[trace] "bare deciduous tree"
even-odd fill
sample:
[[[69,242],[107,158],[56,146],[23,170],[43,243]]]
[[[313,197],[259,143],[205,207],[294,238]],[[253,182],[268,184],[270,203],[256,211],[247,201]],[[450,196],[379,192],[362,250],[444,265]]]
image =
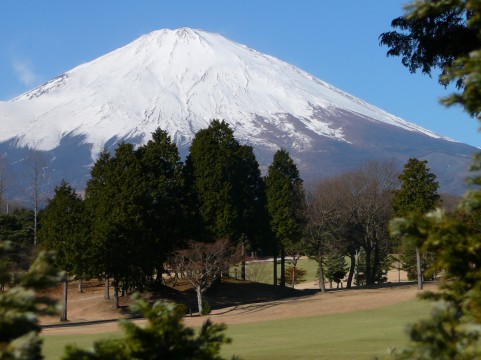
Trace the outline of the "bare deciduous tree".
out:
[[[203,309],[202,302],[202,297],[206,290],[232,265],[238,261],[238,250],[230,245],[229,241],[225,240],[219,240],[213,243],[206,243],[190,241],[185,249],[177,250],[173,255],[170,260],[173,270],[187,279],[194,288],[196,290],[199,314],[202,314]]]
[[[38,214],[41,203],[44,199],[45,195],[44,187],[46,183],[46,175],[47,163],[42,153],[34,147],[26,155],[24,159],[25,168],[26,170],[29,183],[29,187],[28,191],[32,201],[33,210],[34,216],[32,229],[34,234],[34,246],[37,242],[38,218]]]
[[[310,197],[307,211],[309,219],[308,236],[311,247],[311,254],[320,264],[320,283],[321,291],[325,291],[324,278],[322,266],[322,260],[325,255],[337,252],[343,252],[350,257],[350,266],[347,287],[351,287],[360,248],[366,251],[366,276],[368,285],[373,283],[378,272],[382,247],[388,238],[387,229],[387,222],[390,217],[390,203],[391,191],[395,187],[397,179],[396,169],[393,162],[372,162],[357,170],[320,182]]]

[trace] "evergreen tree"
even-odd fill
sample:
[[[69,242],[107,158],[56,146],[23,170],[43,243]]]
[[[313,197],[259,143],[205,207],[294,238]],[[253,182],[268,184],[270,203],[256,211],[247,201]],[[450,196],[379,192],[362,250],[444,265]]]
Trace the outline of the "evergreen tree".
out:
[[[32,211],[25,209],[17,209],[9,214],[0,214],[0,239],[9,242],[11,250],[8,254],[8,270],[13,273],[27,271],[34,259],[35,249],[33,242]]]
[[[387,56],[401,56],[402,64],[413,73],[419,70],[423,73],[431,76],[432,70],[440,69],[439,83],[445,86],[451,81],[446,75],[449,67],[453,66],[455,60],[466,57],[474,50],[481,48],[481,41],[478,35],[480,26],[467,26],[467,19],[477,12],[475,7],[480,5],[474,5],[475,1],[470,1],[470,10],[456,5],[457,1],[425,1],[422,5],[418,3],[408,5],[406,14],[393,20],[391,26],[399,31],[384,32],[379,38],[381,44],[389,47]],[[456,81],[459,88],[464,86],[462,81]]]
[[[433,269],[443,269],[446,274],[440,283],[440,292],[428,293],[423,296],[437,301],[437,305],[430,318],[419,322],[410,328],[411,344],[393,355],[399,359],[476,359],[481,357],[481,352],[479,348],[481,316],[481,260],[479,248],[480,240],[479,227],[464,219],[481,210],[481,191],[477,188],[466,194],[459,206],[467,216],[454,218],[438,210],[423,215],[413,214],[391,221],[391,231],[393,235],[406,238],[425,250],[436,254]],[[481,28],[481,2],[477,0],[462,1],[448,0],[439,1],[413,1],[407,8],[404,18],[430,25],[434,31],[426,34],[426,38],[442,35],[445,39],[434,48],[429,48],[420,42],[418,47],[421,54],[430,54],[435,49],[446,53],[450,60],[443,68],[442,82],[455,81],[459,86],[459,92],[442,100],[446,105],[459,104],[463,106],[466,112],[480,119],[481,107],[481,42],[478,35]],[[463,18],[459,22],[461,31],[466,28],[471,35],[450,37],[445,31],[445,25],[435,20],[439,18],[453,19],[453,15]],[[481,158],[478,154],[475,160],[475,169],[479,169]],[[481,178],[479,174],[471,181],[475,184],[481,184]],[[457,53],[456,49],[468,45],[467,50]],[[436,65],[428,64],[429,69]]]
[[[189,238],[190,232],[185,230],[189,228],[185,211],[186,203],[184,191],[185,190],[182,171],[182,164],[177,147],[165,131],[158,128],[152,135],[152,139],[138,149],[137,153],[141,163],[142,186],[145,192],[145,197],[142,204],[145,224],[145,234],[144,241],[150,244],[154,251],[147,252],[146,256],[152,257],[159,279],[161,278],[162,268],[168,254],[182,238]]]
[[[153,255],[153,250],[149,242],[145,241],[145,221],[143,204],[146,196],[141,169],[141,164],[131,144],[120,144],[112,158],[108,153],[103,152],[92,169],[92,177],[87,184],[86,193],[86,203],[91,220],[92,228],[92,242],[96,252],[98,261],[97,265],[98,273],[104,273],[107,279],[112,276],[114,289],[114,307],[119,308],[119,287],[144,286],[146,281],[154,272]]]
[[[83,200],[78,196],[73,188],[63,180],[61,185],[55,188],[54,196],[48,203],[41,216],[42,226],[38,234],[39,243],[43,248],[56,251],[56,265],[58,269],[66,272],[66,276],[62,279],[63,287],[63,307],[60,318],[61,321],[67,321],[67,298],[68,276],[75,274],[80,278],[89,274],[88,264],[90,264],[89,247],[87,244],[89,230],[85,214]]]
[[[291,249],[295,248],[303,234],[303,227],[305,223],[304,208],[304,193],[301,179],[297,167],[286,150],[279,150],[275,153],[272,164],[268,168],[268,173],[265,179],[267,206],[270,217],[270,224],[275,241],[276,248],[280,251],[281,259],[281,264],[280,285],[285,287],[285,253]],[[274,277],[276,280],[276,273]]]
[[[348,271],[348,265],[343,254],[341,253],[336,253],[330,255],[326,257],[325,261],[324,266],[326,270],[325,275],[330,283],[330,287],[332,288],[332,282],[336,283],[338,289],[340,284],[342,285],[342,280],[346,275]]]
[[[410,213],[414,213],[423,214],[435,208],[439,203],[440,197],[437,191],[439,187],[435,174],[431,173],[429,168],[426,167],[427,161],[421,161],[415,158],[410,158],[404,166],[403,172],[398,176],[401,183],[401,188],[393,192],[392,207],[396,216],[404,216]]]
[[[199,212],[208,238],[213,239],[227,238],[232,239],[240,237],[239,227],[240,223],[240,210],[237,205],[236,192],[240,190],[235,188],[237,172],[236,159],[240,146],[227,123],[214,120],[207,129],[200,130],[194,137],[187,161],[191,170],[192,183],[198,204]]]
[[[426,167],[427,161],[421,161],[414,158],[410,158],[404,167],[403,173],[398,176],[401,183],[400,189],[394,191],[391,203],[395,216],[401,217],[410,214],[416,214],[420,215],[434,209],[439,204],[440,196],[436,193],[439,185],[434,174],[429,172],[429,168]],[[416,261],[416,270],[418,278],[418,288],[423,289],[423,273],[422,256],[418,247],[411,243],[407,243],[403,246],[405,251],[404,256],[412,256],[414,250]],[[413,268],[409,260],[405,266],[410,269]]]
[[[267,217],[265,211],[265,197],[263,191],[263,185],[258,164],[255,158],[252,147],[240,145],[227,123],[214,120],[207,129],[201,130],[195,135],[186,164],[186,175],[187,191],[190,195],[191,205],[198,208],[198,213],[201,220],[203,231],[199,232],[204,235],[200,240],[209,241],[225,238],[237,243],[244,242],[251,244],[259,243],[264,233],[263,226]]]
[[[21,274],[15,283],[11,284],[8,290],[0,292],[0,359],[29,359],[38,360],[42,359],[41,346],[42,341],[39,335],[41,328],[39,324],[39,316],[46,315],[52,315],[56,313],[56,302],[43,295],[38,294],[37,290],[43,290],[54,285],[61,277],[52,265],[53,257],[51,253],[41,252],[33,263],[28,272]],[[9,248],[8,243],[0,241],[0,278],[8,277],[8,272],[1,260],[8,256]]]

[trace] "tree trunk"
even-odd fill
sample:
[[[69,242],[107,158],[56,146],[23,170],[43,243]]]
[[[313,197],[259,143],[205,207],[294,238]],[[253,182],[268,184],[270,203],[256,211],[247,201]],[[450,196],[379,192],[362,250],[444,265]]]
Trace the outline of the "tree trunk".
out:
[[[379,253],[379,247],[377,241],[376,242],[374,248],[374,256],[371,275],[372,283],[375,283],[377,279],[377,275],[379,267],[380,258]]]
[[[68,273],[67,273],[62,281],[63,289],[62,303],[62,307],[60,315],[60,321],[67,321],[67,307],[68,287]]]
[[[81,293],[83,292],[83,283],[82,279],[78,279],[78,292],[82,292]]]
[[[241,248],[242,253],[242,257],[241,272],[241,280],[246,280],[246,260],[245,245],[243,241],[242,244],[242,250]]]
[[[109,275],[105,275],[105,279],[104,294],[104,299],[110,299],[109,284]]]
[[[291,279],[292,288],[294,289],[295,288],[296,280],[296,267],[294,266],[292,266]]]
[[[416,247],[416,256],[417,268],[418,286],[418,290],[422,290],[423,288],[423,278],[421,262],[421,256],[419,247]]]
[[[283,247],[281,247],[280,256],[281,256],[281,260],[280,279],[280,285],[281,287],[285,287],[285,252]]]
[[[119,290],[118,285],[115,281],[114,290],[114,298],[113,307],[114,309],[118,309],[120,308],[119,299]]]
[[[202,295],[201,288],[202,287],[198,286],[196,288],[197,297],[198,307],[199,316],[202,316],[203,311],[202,302]]]
[[[365,252],[365,259],[366,267],[365,272],[366,282],[366,286],[372,285],[371,268],[371,256],[372,250],[370,246],[367,246],[364,248]]]
[[[275,253],[273,259],[273,285],[276,286],[278,285],[278,281],[277,266],[277,253]]]
[[[318,259],[319,259],[319,287],[322,293],[325,293],[326,291],[325,284],[325,280],[324,271],[322,263],[322,255],[320,255]]]
[[[350,265],[348,278],[346,288],[350,289],[352,286],[352,282],[354,275],[354,274],[356,267],[356,253],[351,251],[349,254],[350,261]]]

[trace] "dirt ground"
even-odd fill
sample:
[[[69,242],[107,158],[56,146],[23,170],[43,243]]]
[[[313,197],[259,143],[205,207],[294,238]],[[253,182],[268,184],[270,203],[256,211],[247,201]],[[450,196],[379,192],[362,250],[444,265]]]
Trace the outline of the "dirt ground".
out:
[[[419,292],[415,284],[404,282],[398,283],[398,272],[391,272],[390,277],[393,282],[379,288],[371,288],[335,289],[323,294],[316,291],[319,285],[314,282],[301,284],[303,285],[298,287],[304,289],[292,297],[275,298],[259,301],[240,303],[227,306],[217,306],[208,317],[186,316],[185,323],[189,326],[199,326],[209,317],[214,322],[229,324],[249,323],[290,318],[307,317],[328,314],[333,314],[368,309],[390,305],[414,299]],[[96,282],[90,282],[83,293],[78,292],[74,283],[70,285],[69,292],[68,313],[69,323],[85,322],[98,320],[117,319],[125,316],[125,312],[123,313],[113,309],[111,300],[103,300],[103,284]],[[93,333],[113,332],[119,329],[116,321],[111,322],[99,323],[90,325],[51,327],[44,328],[41,332],[45,335],[59,335]],[[57,317],[42,319],[42,324],[59,324]],[[425,290],[436,290],[436,284],[429,283],[425,285]],[[121,300],[124,310],[128,304],[128,298],[124,296]],[[402,275],[401,281],[408,280]],[[145,320],[134,320],[141,323]],[[244,292],[248,288],[240,290]]]

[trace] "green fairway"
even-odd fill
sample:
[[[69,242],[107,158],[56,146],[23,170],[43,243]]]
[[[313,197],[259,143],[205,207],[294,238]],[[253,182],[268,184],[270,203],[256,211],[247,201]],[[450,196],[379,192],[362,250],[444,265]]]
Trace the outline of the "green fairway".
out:
[[[395,305],[371,310],[340,314],[306,318],[273,321],[263,323],[236,325],[229,326],[227,333],[233,340],[233,344],[223,347],[223,356],[229,356],[235,354],[245,359],[370,359],[376,355],[382,357],[387,354],[388,348],[406,344],[407,338],[405,331],[406,325],[428,315],[431,304],[414,300]]]
[[[64,349],[67,344],[75,344],[81,348],[87,349],[97,340],[101,339],[116,338],[121,336],[120,332],[114,333],[88,334],[77,335],[56,336],[43,336],[44,342],[42,348],[42,352],[46,360],[55,359],[60,359],[63,353],[64,353]]]
[[[427,316],[431,304],[414,300],[398,304],[376,309],[341,314],[320,316],[307,318],[289,319],[250,324],[230,325],[227,331],[228,336],[233,339],[233,343],[223,347],[223,356],[228,357],[234,354],[246,360],[252,359],[370,359],[376,355],[381,356],[386,355],[389,348],[405,344],[407,340],[404,330],[406,325]],[[59,359],[66,344],[75,343],[81,347],[88,348],[97,339],[120,335],[116,334],[72,335],[68,336],[44,336],[44,354],[46,359]]]

